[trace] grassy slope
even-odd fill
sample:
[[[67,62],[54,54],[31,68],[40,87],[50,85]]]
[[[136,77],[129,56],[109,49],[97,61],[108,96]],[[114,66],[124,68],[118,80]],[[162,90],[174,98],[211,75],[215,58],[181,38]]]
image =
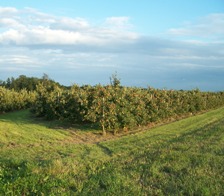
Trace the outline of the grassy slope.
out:
[[[70,130],[65,130],[57,128],[52,128],[52,122],[34,121],[30,116],[28,111],[23,111],[6,114],[0,116],[0,195],[74,195],[86,195],[90,194],[95,195],[143,195],[147,194],[158,195],[221,195],[224,191],[223,183],[224,183],[224,108],[213,111],[139,133],[127,136],[114,140],[107,141],[94,144],[77,143],[75,139],[76,135]],[[54,123],[55,127],[60,126]]]

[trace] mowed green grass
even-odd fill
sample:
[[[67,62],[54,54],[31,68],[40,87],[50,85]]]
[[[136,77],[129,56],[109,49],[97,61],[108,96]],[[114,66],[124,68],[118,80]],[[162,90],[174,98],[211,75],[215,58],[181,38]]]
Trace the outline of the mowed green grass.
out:
[[[63,128],[59,122],[50,122],[38,120],[33,118],[28,111],[21,111],[0,115],[0,195],[223,195],[224,191],[224,108],[222,108],[199,115],[141,132],[107,141],[91,143],[78,142],[77,137],[88,136],[89,131],[98,133],[98,130],[88,130],[88,126],[81,131],[73,127]]]

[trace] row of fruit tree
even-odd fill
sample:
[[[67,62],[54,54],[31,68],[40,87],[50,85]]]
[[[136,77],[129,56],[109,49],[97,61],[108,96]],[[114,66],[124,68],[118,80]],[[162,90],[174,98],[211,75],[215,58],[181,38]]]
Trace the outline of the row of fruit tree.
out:
[[[89,85],[83,86],[74,85],[69,89],[63,89],[54,84],[40,83],[37,87],[36,93],[37,93],[36,101],[33,105],[32,110],[37,116],[41,116],[50,119],[67,119],[75,123],[83,122],[94,123],[100,126],[104,135],[108,131],[112,131],[115,133],[121,130],[126,130],[134,128],[138,126],[145,126],[152,122],[156,122],[171,118],[175,118],[184,115],[192,114],[220,107],[224,105],[224,92],[202,92],[198,90],[182,91],[184,90],[161,90],[149,88],[124,87],[119,84],[88,86]]]

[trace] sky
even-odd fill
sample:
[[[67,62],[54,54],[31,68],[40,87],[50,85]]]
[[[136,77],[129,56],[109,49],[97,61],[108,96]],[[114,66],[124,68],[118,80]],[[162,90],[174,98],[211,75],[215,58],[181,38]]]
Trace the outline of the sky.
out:
[[[136,0],[62,0],[47,0],[43,1],[29,0],[0,0],[0,80],[5,80],[9,77],[17,77],[22,74],[31,77],[42,77],[44,73],[54,80],[64,85],[78,84],[83,85],[109,84],[111,76],[116,73],[123,86],[151,87],[163,89],[180,89],[189,90],[197,88],[203,91],[224,91],[224,0]]]

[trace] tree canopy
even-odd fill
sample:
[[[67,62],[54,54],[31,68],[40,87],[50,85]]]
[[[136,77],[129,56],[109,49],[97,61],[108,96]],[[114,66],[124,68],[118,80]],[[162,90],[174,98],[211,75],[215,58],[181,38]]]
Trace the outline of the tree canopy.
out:
[[[28,91],[35,91],[36,89],[37,84],[41,82],[45,82],[45,84],[47,80],[49,84],[50,83],[55,84],[61,87],[63,87],[63,86],[49,78],[50,77],[46,74],[45,75],[44,73],[42,78],[32,77],[28,77],[24,75],[20,75],[18,78],[10,77],[12,78],[7,78],[6,81],[4,81],[0,80],[0,86],[2,86],[8,89],[14,89],[15,91],[19,91],[23,89],[26,89]]]

